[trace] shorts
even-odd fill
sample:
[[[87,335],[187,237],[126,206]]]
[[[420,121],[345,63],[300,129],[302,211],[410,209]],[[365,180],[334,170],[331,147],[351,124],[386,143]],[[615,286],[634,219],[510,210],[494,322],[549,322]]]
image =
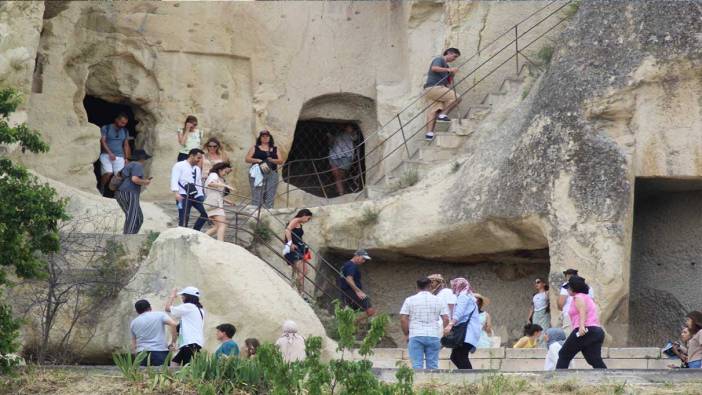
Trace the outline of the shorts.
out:
[[[372,307],[372,304],[369,296],[363,299],[359,299],[357,295],[352,291],[344,291],[342,297],[345,306],[352,308],[354,310],[360,310],[365,311]]]
[[[185,365],[189,363],[194,355],[200,351],[202,347],[197,344],[190,344],[181,347],[175,356],[173,357],[172,362],[179,364]]]
[[[343,157],[339,158],[335,158],[337,159],[331,158],[329,160],[331,166],[344,170],[346,170],[350,169],[353,164],[354,158],[352,157]]]
[[[296,262],[304,259],[305,254],[308,248],[306,245],[297,245],[297,249],[294,251],[291,250],[289,253],[284,254],[284,256],[286,260],[288,265],[292,265]]]
[[[431,104],[429,107],[428,112],[431,116],[435,115],[437,111],[442,111],[446,108],[446,104],[457,100],[456,93],[451,89],[445,86],[439,85],[435,86],[426,88],[424,92],[426,101]]]
[[[123,169],[125,165],[125,161],[124,157],[116,156],[115,160],[111,161],[107,153],[100,153],[99,159],[101,166],[101,174],[111,173],[114,174]]]

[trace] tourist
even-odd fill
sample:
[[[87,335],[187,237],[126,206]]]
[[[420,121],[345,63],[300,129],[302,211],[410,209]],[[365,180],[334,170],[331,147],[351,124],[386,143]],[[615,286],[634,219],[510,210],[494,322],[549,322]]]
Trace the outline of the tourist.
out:
[[[401,328],[408,343],[408,351],[413,369],[423,369],[426,358],[426,369],[438,369],[439,354],[441,347],[440,338],[436,330],[436,319],[442,320],[444,327],[448,325],[448,307],[440,298],[430,292],[431,280],[425,277],[418,280],[417,285],[418,293],[405,299],[400,311],[400,318]]]
[[[528,324],[524,326],[523,337],[518,340],[513,346],[513,348],[535,348],[540,339],[543,332],[543,328],[537,324]]]
[[[332,142],[329,153],[329,160],[331,172],[335,180],[336,192],[340,196],[345,194],[344,183],[345,176],[349,171],[354,163],[355,149],[355,144],[358,139],[359,135],[351,124],[347,124],[341,132],[335,136],[331,136]]]
[[[359,309],[365,313],[356,318],[356,324],[364,321],[375,315],[376,311],[372,306],[371,300],[363,290],[360,267],[362,265],[371,258],[365,249],[358,249],[350,260],[345,262],[341,269],[341,277],[339,280],[339,284],[341,291],[344,305],[358,311]]]
[[[100,142],[101,148],[101,152],[99,156],[99,160],[101,167],[101,172],[100,185],[102,194],[105,195],[110,192],[107,187],[112,176],[121,170],[126,164],[125,158],[131,157],[131,150],[128,140],[129,135],[126,126],[128,123],[128,116],[123,113],[119,113],[111,124],[105,125],[100,128],[101,136]]]
[[[160,366],[164,364],[168,354],[168,344],[164,325],[168,325],[174,329],[177,323],[164,312],[153,312],[149,301],[141,299],[135,303],[135,308],[138,315],[130,324],[130,329],[132,337],[131,343],[132,351],[137,353],[146,352],[148,356],[141,362],[142,366]]]
[[[475,346],[478,348],[492,348],[492,339],[493,334],[491,318],[490,314],[484,308],[490,303],[490,299],[477,293],[474,293],[474,297],[475,297],[478,308],[481,327],[481,334],[477,345]]]
[[[192,115],[187,115],[183,128],[177,130],[177,134],[178,142],[181,148],[177,157],[177,163],[188,159],[192,150],[196,148],[200,148],[203,135],[200,129],[197,129],[198,121],[196,117]]]
[[[221,324],[216,327],[216,339],[221,343],[213,356],[217,359],[223,356],[230,356],[239,357],[240,351],[237,343],[232,339],[236,332],[235,326],[226,322],[225,324]]]
[[[431,141],[434,137],[434,131],[436,120],[449,121],[447,114],[458,105],[461,99],[456,95],[455,91],[451,89],[452,79],[459,70],[454,67],[449,67],[449,63],[455,61],[460,55],[460,51],[455,48],[449,48],[444,51],[443,55],[433,59],[428,72],[426,82],[424,86],[424,94],[429,105],[427,113],[427,131],[424,138]]]
[[[227,225],[226,220],[226,215],[224,209],[224,203],[234,204],[224,197],[225,189],[233,190],[233,188],[225,183],[225,178],[232,170],[231,166],[229,162],[221,162],[214,165],[210,170],[209,176],[205,182],[205,188],[207,188],[207,193],[204,202],[208,218],[212,221],[213,226],[205,233],[210,236],[216,234],[217,240],[223,241]]]
[[[454,295],[451,289],[446,286],[446,282],[441,274],[433,274],[427,277],[431,280],[431,293],[439,297],[448,308],[448,316],[452,317],[453,312],[456,302],[456,295]],[[441,319],[437,319],[437,333],[439,337],[443,336],[444,329],[446,325]]]
[[[224,153],[221,142],[215,137],[210,137],[204,145],[203,150],[205,153],[202,160],[202,170],[203,178],[206,178],[210,173],[211,168],[218,163],[228,162],[228,156]]]
[[[194,355],[204,347],[204,327],[205,311],[200,301],[200,292],[196,287],[188,286],[183,289],[179,292],[174,288],[165,305],[165,310],[174,317],[180,320],[180,327],[178,339],[177,338],[178,349],[177,353],[172,360],[171,366],[185,365],[189,363]],[[178,294],[181,296],[182,305],[172,306]]]
[[[288,363],[304,361],[306,357],[305,346],[305,338],[298,334],[298,329],[296,323],[291,320],[286,320],[283,324],[281,337],[277,340],[275,344],[281,352],[284,362]]]
[[[307,271],[305,256],[308,251],[308,246],[303,240],[304,231],[303,226],[311,220],[312,214],[309,209],[301,209],[286,227],[284,241],[285,245],[283,253],[288,265],[292,267],[292,278],[300,295],[306,300],[304,292],[304,281]]]
[[[255,356],[257,352],[257,350],[260,345],[260,343],[258,339],[254,338],[247,338],[245,341],[245,357],[247,358],[251,358]]]
[[[688,361],[688,350],[687,345],[692,336],[691,337],[690,327],[686,326],[681,329],[680,342],[674,342],[671,346],[670,352],[674,355],[678,357],[681,361],[680,368],[688,368],[687,359]],[[670,368],[674,368],[677,366],[669,365]]]
[[[246,162],[252,164],[249,174],[252,198],[252,205],[257,207],[262,206],[269,209],[273,207],[274,202],[277,190],[278,178],[277,168],[284,162],[282,154],[275,145],[274,138],[268,130],[261,130],[254,146],[249,149],[245,159]]]
[[[201,176],[201,170],[198,164],[202,161],[203,151],[198,148],[194,148],[189,153],[187,159],[176,163],[172,168],[170,185],[171,190],[175,195],[179,218],[178,226],[187,227],[189,219],[191,207],[193,207],[201,214],[192,228],[199,231],[207,221],[207,214],[203,205],[204,199],[204,195]]]
[[[130,162],[121,171],[121,175],[123,180],[117,190],[115,196],[119,206],[125,214],[125,221],[123,229],[123,234],[137,234],[143,223],[143,213],[140,204],[140,195],[142,186],[149,186],[152,177],[144,179],[144,162],[152,157],[144,151],[139,149],[134,152]]]
[[[592,298],[588,295],[589,287],[583,278],[572,274],[567,283],[566,288],[573,299],[568,312],[573,329],[560,350],[556,369],[567,369],[577,353],[581,351],[587,363],[596,369],[603,369],[607,368],[601,356],[601,349],[605,338],[605,334],[600,325],[598,315],[598,309]]]
[[[558,354],[562,347],[566,339],[566,335],[562,328],[547,328],[543,336],[546,343],[547,355],[544,364],[544,371],[551,371],[555,370],[558,359]]]
[[[443,333],[447,335],[454,326],[466,325],[464,342],[458,347],[454,348],[451,353],[450,359],[458,369],[472,369],[472,365],[469,359],[469,353],[474,353],[480,337],[481,329],[478,308],[469,283],[465,278],[456,278],[450,281],[453,292],[457,297],[457,302],[452,317]]]
[[[690,338],[687,344],[687,364],[689,368],[694,368],[698,369],[702,368],[702,312],[698,311],[691,311],[686,318],[686,325],[690,333]]]
[[[557,303],[559,308],[562,312],[561,317],[561,325],[566,333],[570,333],[572,328],[571,329],[571,325],[569,315],[570,306],[572,301],[572,296],[570,296],[568,291],[566,287],[567,282],[571,276],[578,276],[578,270],[574,269],[568,269],[563,272],[566,282],[563,283],[560,289],[559,299]],[[594,301],[594,291],[592,287],[589,287],[589,295]]]
[[[546,329],[550,328],[551,324],[550,307],[548,294],[549,286],[547,282],[542,278],[537,278],[534,284],[535,292],[532,297],[532,301],[529,314],[528,322],[539,325],[541,328]],[[543,346],[543,339],[538,342]]]

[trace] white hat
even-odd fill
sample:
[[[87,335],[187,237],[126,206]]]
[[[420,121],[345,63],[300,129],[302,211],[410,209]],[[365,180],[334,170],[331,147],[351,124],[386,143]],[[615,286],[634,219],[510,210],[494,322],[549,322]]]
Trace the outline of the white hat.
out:
[[[190,286],[188,286],[184,288],[179,292],[178,291],[178,295],[189,295],[193,296],[200,297],[200,292],[196,287]]]

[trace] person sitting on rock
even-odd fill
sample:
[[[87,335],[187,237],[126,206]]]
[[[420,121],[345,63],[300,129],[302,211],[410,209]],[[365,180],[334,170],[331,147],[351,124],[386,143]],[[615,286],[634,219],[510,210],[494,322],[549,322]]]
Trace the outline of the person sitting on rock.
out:
[[[176,288],[173,289],[166,303],[165,310],[174,317],[180,319],[180,327],[178,339],[173,339],[172,343],[178,343],[177,353],[172,360],[171,366],[185,365],[189,363],[194,355],[200,351],[204,345],[204,324],[205,312],[203,307],[199,300],[200,292],[196,287],[188,286],[178,292]],[[182,305],[172,306],[178,294],[181,296]]]
[[[676,342],[672,344],[671,348],[671,352],[680,359],[681,363],[679,367],[682,368],[688,368],[687,359],[688,361],[688,350],[687,345],[691,337],[690,328],[686,326],[682,328],[680,336],[680,342]],[[677,367],[674,365],[670,365],[667,367],[673,368]]]
[[[275,344],[282,353],[283,359],[287,363],[304,361],[306,357],[305,340],[298,332],[297,324],[291,320],[286,320],[283,324],[281,337],[277,340]]]
[[[542,334],[543,330],[541,326],[537,324],[527,324],[524,328],[524,336],[517,341],[513,346],[513,348],[535,348]]]
[[[245,341],[245,354],[246,358],[251,358],[255,356],[257,352],[258,347],[260,347],[260,343],[258,339],[254,338],[247,338]]]
[[[238,357],[240,352],[239,349],[238,344],[232,339],[236,332],[236,329],[234,325],[227,323],[221,324],[216,327],[216,339],[221,343],[219,347],[216,351],[214,355],[217,359],[223,356],[231,356]]]
[[[110,192],[107,187],[112,176],[124,168],[126,162],[125,158],[131,157],[131,149],[129,145],[127,125],[129,120],[125,113],[119,113],[111,124],[105,125],[100,128],[101,136],[100,142],[101,148],[101,152],[99,156],[99,160],[101,167],[101,172],[100,185],[102,193],[106,196]]]
[[[131,342],[132,351],[137,353],[146,352],[147,356],[141,363],[142,366],[161,366],[165,361],[169,352],[165,328],[165,324],[175,330],[176,322],[164,312],[153,312],[149,301],[141,299],[135,303],[135,309],[138,315],[130,324],[130,329],[132,337]]]
[[[450,87],[452,84],[452,78],[459,70],[454,67],[449,67],[449,63],[455,61],[460,55],[460,51],[455,48],[449,48],[444,51],[443,55],[433,59],[428,72],[426,82],[424,86],[424,95],[429,105],[427,113],[427,131],[424,138],[431,141],[434,137],[434,130],[437,119],[444,121],[448,121],[449,119],[447,114],[460,103],[460,99]]]

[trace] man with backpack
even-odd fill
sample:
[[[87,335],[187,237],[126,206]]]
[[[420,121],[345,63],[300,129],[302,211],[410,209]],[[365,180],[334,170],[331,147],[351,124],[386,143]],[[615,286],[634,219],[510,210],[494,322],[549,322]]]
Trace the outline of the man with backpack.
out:
[[[123,234],[137,234],[143,223],[143,214],[140,205],[140,199],[141,187],[151,184],[151,177],[144,179],[144,162],[152,157],[145,152],[145,150],[135,150],[132,160],[118,173],[113,178],[110,182],[111,189],[119,182],[115,196],[120,207],[126,215]]]

